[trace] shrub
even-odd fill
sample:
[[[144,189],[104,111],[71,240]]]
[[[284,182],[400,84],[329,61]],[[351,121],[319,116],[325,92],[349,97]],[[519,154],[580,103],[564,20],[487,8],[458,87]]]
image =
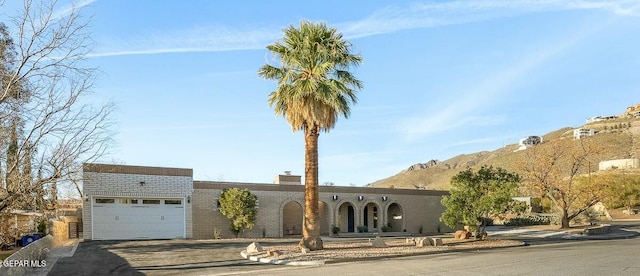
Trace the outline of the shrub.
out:
[[[366,226],[358,226],[357,229],[359,233],[363,233],[368,232],[368,227]]]
[[[340,227],[339,227],[335,225],[331,225],[331,232],[334,234],[338,234],[340,231]]]
[[[37,231],[40,233],[46,233],[46,227],[47,229],[46,221],[44,220],[40,220],[39,224],[38,222]]]
[[[503,225],[510,226],[521,226],[542,225],[550,225],[551,223],[551,218],[547,217],[537,216],[533,216],[530,215],[526,216],[521,216],[513,218],[512,218]]]
[[[382,232],[388,232],[392,229],[391,228],[390,226],[385,226],[387,225],[381,227]]]
[[[221,233],[222,231],[220,229],[216,228],[214,228],[213,233],[213,238],[216,239],[221,239]]]

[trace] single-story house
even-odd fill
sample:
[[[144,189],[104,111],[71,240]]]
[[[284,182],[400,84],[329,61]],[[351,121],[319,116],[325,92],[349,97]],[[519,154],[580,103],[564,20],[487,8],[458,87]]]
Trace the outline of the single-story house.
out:
[[[169,239],[180,238],[209,239],[214,237],[214,231],[221,233],[221,237],[232,237],[229,220],[218,211],[218,199],[225,188],[249,189],[258,199],[258,213],[253,229],[242,233],[246,237],[279,237],[301,234],[304,203],[304,186],[301,182],[301,177],[287,173],[276,176],[274,183],[246,183],[211,181],[194,181],[192,169],[99,164],[84,164],[83,169],[83,239],[94,240],[147,239]],[[356,232],[365,225],[369,232],[381,232],[384,225],[391,232],[436,233],[447,228],[438,220],[444,208],[441,204],[441,198],[449,193],[445,191],[359,187],[319,186],[321,234],[331,236],[331,226],[340,227],[339,232]]]

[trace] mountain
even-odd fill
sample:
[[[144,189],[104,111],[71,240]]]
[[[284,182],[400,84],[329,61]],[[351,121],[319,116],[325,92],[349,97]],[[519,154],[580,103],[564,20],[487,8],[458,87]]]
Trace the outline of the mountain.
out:
[[[485,151],[468,154],[463,154],[443,161],[431,160],[425,163],[418,163],[413,165],[393,176],[370,183],[368,187],[412,189],[445,190],[450,189],[450,178],[459,172],[468,168],[476,170],[485,164],[522,174],[518,167],[525,158],[525,152],[529,149],[520,149],[519,144],[510,144],[493,151]],[[627,112],[617,116],[590,117],[587,124],[579,128],[594,130],[594,135],[582,139],[592,139],[604,149],[602,153],[597,156],[597,160],[602,161],[616,159],[640,158],[640,104],[627,108]],[[542,143],[534,146],[545,146],[545,142],[557,139],[573,139],[577,144],[579,140],[573,137],[575,128],[565,127],[542,136]],[[598,171],[598,163],[590,165],[590,171]]]

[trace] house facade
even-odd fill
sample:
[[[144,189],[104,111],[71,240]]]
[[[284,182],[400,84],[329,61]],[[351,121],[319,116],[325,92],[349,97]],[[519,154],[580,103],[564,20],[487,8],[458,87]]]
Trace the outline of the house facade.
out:
[[[211,239],[216,231],[223,237],[232,237],[229,220],[220,213],[218,200],[223,190],[229,188],[249,189],[258,199],[258,214],[253,229],[243,232],[244,237],[281,237],[301,234],[304,206],[304,188],[298,176],[288,174],[276,176],[275,184],[208,181],[193,181],[192,169],[167,168],[98,164],[85,164],[83,170],[83,220],[84,238],[92,240],[165,239],[183,238]],[[369,232],[380,232],[384,229],[391,232],[436,233],[448,229],[438,220],[445,208],[440,202],[446,191],[415,190],[357,187],[319,186],[321,235],[334,236],[331,230],[335,227],[339,228],[338,233],[356,232],[365,229]]]

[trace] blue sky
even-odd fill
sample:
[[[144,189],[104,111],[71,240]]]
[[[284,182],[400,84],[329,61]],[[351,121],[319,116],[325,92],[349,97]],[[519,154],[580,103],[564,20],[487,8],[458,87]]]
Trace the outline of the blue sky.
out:
[[[337,185],[362,185],[393,175],[415,163],[436,159],[444,160],[460,154],[496,149],[528,135],[541,135],[560,127],[580,127],[590,116],[619,114],[628,106],[640,102],[640,1],[310,1],[156,1],[97,0],[80,2],[85,15],[92,16],[91,31],[96,44],[88,61],[90,65],[99,67],[102,73],[95,87],[95,98],[114,100],[119,105],[114,115],[115,144],[110,154],[101,161],[138,165],[194,168],[194,179],[270,183],[276,174],[289,170],[296,174],[304,173],[304,142],[301,132],[293,133],[283,118],[276,117],[266,102],[277,83],[257,77],[258,67],[272,60],[264,47],[282,37],[281,30],[302,20],[323,21],[340,30],[353,44],[353,51],[363,56],[364,62],[352,72],[365,84],[349,119],[340,119],[333,130],[320,136],[320,182],[332,181]]]

